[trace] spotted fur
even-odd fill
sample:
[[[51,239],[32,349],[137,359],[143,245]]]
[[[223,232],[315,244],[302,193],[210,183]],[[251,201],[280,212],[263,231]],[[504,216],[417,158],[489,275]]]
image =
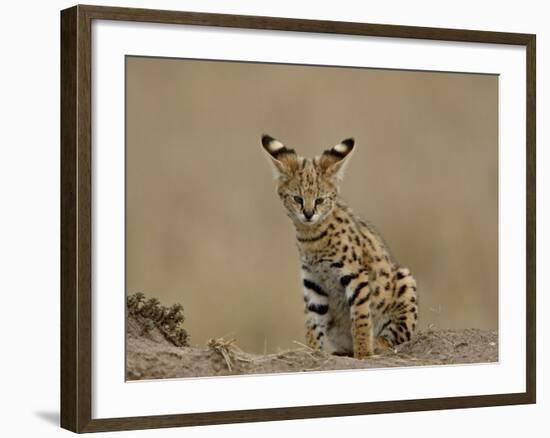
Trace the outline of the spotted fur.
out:
[[[310,347],[341,355],[351,355],[360,359],[371,355],[377,350],[387,348],[410,340],[415,330],[418,316],[418,303],[416,282],[408,269],[400,266],[395,262],[381,237],[372,226],[355,215],[339,196],[338,184],[342,177],[344,169],[354,149],[354,139],[347,139],[312,159],[301,157],[293,149],[265,134],[262,138],[262,144],[272,163],[277,183],[277,192],[296,229],[296,235],[301,264],[306,321],[306,342]]]

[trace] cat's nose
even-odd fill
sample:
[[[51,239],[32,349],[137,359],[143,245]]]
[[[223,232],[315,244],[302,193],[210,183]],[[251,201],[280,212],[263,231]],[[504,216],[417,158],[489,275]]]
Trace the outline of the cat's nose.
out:
[[[304,214],[305,218],[309,221],[313,217],[314,213],[315,212],[311,211],[310,212],[306,210],[304,210]]]

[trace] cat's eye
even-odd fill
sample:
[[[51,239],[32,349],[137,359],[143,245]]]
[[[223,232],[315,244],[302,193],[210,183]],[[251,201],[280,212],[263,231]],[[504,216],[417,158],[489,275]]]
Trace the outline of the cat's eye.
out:
[[[293,198],[295,202],[301,205],[303,204],[303,198],[299,196],[294,196]]]
[[[324,202],[324,198],[317,198],[315,201],[315,205],[319,205],[323,203]]]

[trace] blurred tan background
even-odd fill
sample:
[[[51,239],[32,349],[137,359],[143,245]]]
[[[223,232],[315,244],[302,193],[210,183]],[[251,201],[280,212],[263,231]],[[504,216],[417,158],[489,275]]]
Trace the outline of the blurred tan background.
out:
[[[261,133],[268,133],[310,157],[352,135],[357,147],[342,185],[342,195],[355,212],[374,223],[401,264],[410,268],[418,280],[420,300],[420,327],[498,329],[498,77],[483,75],[298,66],[128,57],[127,70],[127,294],[141,291],[168,304],[180,302],[185,307],[186,323],[193,344],[204,344],[210,337],[233,337],[244,350],[259,352],[295,347],[293,340],[303,341],[303,305],[294,230],[276,195],[271,170],[260,144]]]

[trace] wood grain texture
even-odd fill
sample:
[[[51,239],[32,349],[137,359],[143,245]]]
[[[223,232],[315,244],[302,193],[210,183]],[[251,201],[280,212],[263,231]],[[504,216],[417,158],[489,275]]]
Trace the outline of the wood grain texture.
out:
[[[526,390],[532,403],[536,403],[536,35],[531,35],[526,44],[526,76],[527,80],[526,97],[526,176],[527,180],[526,207],[526,287],[526,311],[527,315],[526,326],[527,369]]]
[[[76,217],[76,129],[77,125],[76,94],[76,44],[77,40],[76,29],[76,8],[72,8],[64,13],[61,18],[61,167],[61,246],[60,250],[61,258],[61,336],[60,353],[61,373],[60,377],[61,385],[60,403],[61,407],[61,426],[73,430],[77,429],[76,414],[76,407],[78,403],[77,366],[77,359],[76,355],[78,348],[77,339],[78,327],[77,323],[76,290],[76,259],[77,255],[76,242],[77,238]]]
[[[262,421],[385,413],[535,403],[536,367],[535,332],[536,328],[535,265],[536,165],[535,144],[536,79],[535,75],[536,41],[534,35],[512,33],[310,20],[269,17],[246,16],[90,6],[76,6],[61,12],[61,427],[77,432],[89,432]],[[527,391],[523,393],[347,404],[269,409],[120,418],[91,419],[92,398],[91,253],[92,231],[91,208],[91,24],[94,19],[180,24],[385,37],[521,45],[527,48],[527,135],[526,139],[527,157],[527,322]]]
[[[91,63],[91,41],[90,37],[91,23],[77,6],[62,12],[61,17],[61,425],[69,430],[80,431],[90,422],[91,416],[91,230]]]
[[[521,45],[526,45],[532,36],[528,34],[469,30],[379,24],[286,18],[243,15],[237,15],[143,9],[93,6],[80,6],[81,10],[95,19],[101,19],[178,24],[242,28],[304,32],[359,35],[385,37],[474,42]]]

